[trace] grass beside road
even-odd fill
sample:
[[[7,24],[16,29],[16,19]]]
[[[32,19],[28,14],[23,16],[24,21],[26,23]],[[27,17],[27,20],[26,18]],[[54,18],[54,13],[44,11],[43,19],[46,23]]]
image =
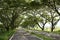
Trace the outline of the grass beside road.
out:
[[[0,40],[7,40],[12,36],[15,31],[16,30],[9,30],[11,31],[7,31],[0,33]]]
[[[53,33],[60,34],[60,30],[52,32]]]
[[[52,38],[45,36],[44,35],[32,32],[32,30],[29,32],[29,29],[25,29],[27,32],[32,33],[30,34],[37,36],[35,37],[42,38],[44,40],[54,40]],[[39,30],[38,29],[38,31],[39,31]]]
[[[37,36],[38,38],[42,38],[44,40],[52,40],[52,38],[47,37],[43,35],[37,34],[33,32],[31,32],[31,34]]]

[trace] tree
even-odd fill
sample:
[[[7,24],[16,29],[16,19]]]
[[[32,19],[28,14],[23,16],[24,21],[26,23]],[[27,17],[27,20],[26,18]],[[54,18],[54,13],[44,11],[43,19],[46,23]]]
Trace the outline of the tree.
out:
[[[58,5],[59,6],[58,4],[60,4],[58,1],[60,0],[48,0],[48,4],[47,2],[48,5],[47,6],[53,10],[56,11],[59,16],[60,16],[60,14],[58,10],[59,9]],[[57,4],[56,5],[56,3],[57,3]]]
[[[58,15],[50,11],[51,17],[51,24],[52,28],[51,26],[51,31],[52,33],[55,28],[56,23],[57,24],[60,19],[57,19],[55,18],[60,16],[56,16]]]
[[[4,28],[8,31],[9,29],[10,17],[8,15],[10,14],[8,12],[10,11],[6,12],[8,11],[6,9],[2,9],[1,11],[0,9],[0,20],[3,24]]]
[[[42,30],[44,30],[44,27],[47,22],[47,17],[48,15],[44,15],[45,13],[42,14],[42,15],[39,16],[42,16],[40,17],[41,19],[40,19],[40,23],[42,24]],[[41,17],[42,17],[42,18]],[[45,17],[45,18],[44,18]]]
[[[1,1],[0,8],[0,20],[3,24],[4,28],[8,31],[10,30],[8,29],[12,29],[16,28],[17,24],[18,26],[20,21],[16,23],[17,20],[21,13],[27,9],[23,8],[27,5],[26,4],[25,0],[2,0],[4,1],[1,0],[0,3]],[[24,3],[25,3],[25,4],[24,5]],[[23,10],[22,11],[22,9],[23,9]]]
[[[8,31],[10,30],[8,29],[12,29],[16,28],[16,25],[17,23],[15,23],[17,19],[17,17],[18,19],[20,12],[21,14],[20,9],[16,8],[10,8],[8,9],[1,9],[0,12],[0,20],[3,24],[4,28]],[[18,25],[19,25],[20,24],[18,24]]]
[[[29,15],[21,25],[23,28],[34,27],[36,25],[36,21],[33,20],[37,19],[33,16]]]

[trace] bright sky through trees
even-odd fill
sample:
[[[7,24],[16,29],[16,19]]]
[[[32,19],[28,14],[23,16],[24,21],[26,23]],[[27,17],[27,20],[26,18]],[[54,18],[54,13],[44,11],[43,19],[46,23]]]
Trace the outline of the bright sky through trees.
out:
[[[45,27],[51,27],[51,24],[47,23],[46,23]],[[59,27],[60,29],[60,21],[59,21],[56,26],[57,27]]]

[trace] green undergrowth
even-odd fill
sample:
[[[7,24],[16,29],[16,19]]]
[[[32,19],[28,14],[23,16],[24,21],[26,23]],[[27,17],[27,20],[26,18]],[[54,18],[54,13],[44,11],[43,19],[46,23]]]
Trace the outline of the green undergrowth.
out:
[[[52,32],[53,33],[60,34],[60,30]]]
[[[48,31],[46,31],[44,32],[56,34],[60,34],[60,30],[56,31],[50,32]]]
[[[9,40],[9,39],[13,34],[16,30],[11,30],[9,31],[5,31],[0,33],[0,40]]]
[[[44,35],[33,33],[35,32],[31,32],[31,34],[37,36],[38,38],[42,38],[44,40],[52,40],[52,38],[44,36]]]

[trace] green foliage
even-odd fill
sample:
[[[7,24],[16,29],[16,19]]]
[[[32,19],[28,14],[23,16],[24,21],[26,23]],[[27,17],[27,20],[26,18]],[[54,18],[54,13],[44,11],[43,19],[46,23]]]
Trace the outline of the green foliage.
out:
[[[57,9],[55,8],[54,4],[53,4],[54,2],[51,3],[52,5],[49,4],[48,0],[41,0],[38,2],[38,0],[35,0],[33,1],[31,0],[30,2],[29,0],[2,0],[0,1],[0,22],[3,23],[3,26],[6,30],[9,30],[11,28],[12,29],[16,28],[17,26],[19,26],[19,24],[21,21],[18,21],[18,19],[20,20],[18,17],[21,16],[22,14],[25,14],[23,12],[26,11],[27,14],[26,15],[28,14],[28,11],[27,10],[31,11],[30,14],[34,15],[33,12],[35,13],[38,14],[38,11],[36,12],[36,10],[39,10],[40,12],[41,10],[39,10],[41,8],[42,5],[43,7],[48,6],[48,5],[46,5],[44,6],[44,4],[49,4],[49,6],[51,6],[51,7],[53,6],[55,9],[54,10]],[[48,19],[48,21],[50,21],[50,19],[52,19],[49,15],[47,15],[48,14],[42,11],[43,14],[42,15],[43,18],[38,18],[38,17],[35,17],[36,15],[35,16],[31,16],[29,17],[22,23],[24,27],[25,26],[25,27],[29,25],[29,26],[35,26],[37,22],[38,23],[38,22],[43,22],[43,18],[45,19]],[[59,2],[59,0],[55,0],[56,3],[58,3],[55,5],[60,4]],[[49,8],[49,10],[46,11],[49,11],[51,9]],[[46,8],[45,9],[43,9],[45,11]],[[55,18],[54,18],[54,21],[55,21]],[[35,10],[34,12],[33,10]],[[28,1],[28,2],[27,2]],[[29,2],[29,3],[28,2]],[[31,10],[32,10],[32,11]],[[40,16],[41,17],[41,16]],[[21,20],[22,20],[22,19]]]
[[[3,8],[7,8],[18,7],[22,4],[20,3],[26,3],[25,0],[5,0],[1,1],[1,7]]]
[[[1,9],[0,12],[1,12],[0,16],[0,20],[3,25],[3,26],[7,31],[11,28],[15,28],[15,24],[14,26],[16,19],[17,19],[19,15],[17,9]]]
[[[39,6],[39,2],[33,1],[29,4],[31,4],[31,6]]]
[[[53,0],[59,5],[60,5],[60,0]]]
[[[56,31],[55,31],[52,33],[60,34],[60,30]]]
[[[48,2],[48,0],[41,0],[43,4],[47,4]]]
[[[4,31],[2,34],[0,31],[0,40],[7,40],[12,36],[15,31],[16,30],[11,30],[9,31]]]
[[[36,23],[37,18],[35,21],[35,17],[31,16],[27,16],[29,17],[27,18],[26,19],[21,25],[23,27],[28,27],[29,26],[33,27],[37,24]]]

